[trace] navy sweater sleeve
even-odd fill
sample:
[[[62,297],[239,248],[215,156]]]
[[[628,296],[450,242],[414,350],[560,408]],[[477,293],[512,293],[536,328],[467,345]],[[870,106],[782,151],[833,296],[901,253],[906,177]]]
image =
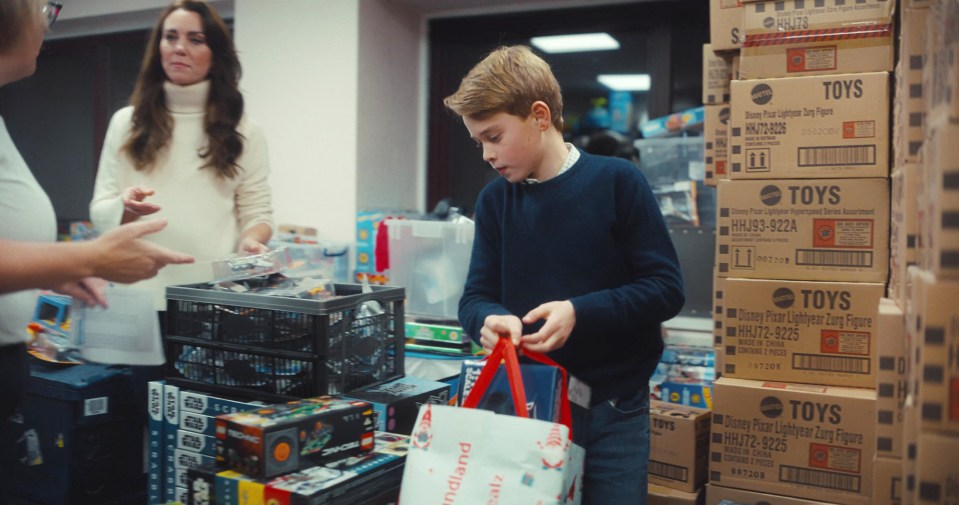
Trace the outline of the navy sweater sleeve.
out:
[[[663,219],[649,185],[637,169],[624,160],[583,154],[569,171],[541,184],[517,185],[498,178],[482,191],[476,205],[476,232],[469,273],[458,313],[465,330],[477,340],[482,323],[489,314],[513,314],[521,317],[540,304],[558,300],[571,300],[576,311],[576,326],[565,346],[549,354],[594,389],[594,399],[600,400],[629,392],[648,380],[662,351],[660,323],[676,315],[684,304],[683,283],[678,260]],[[526,334],[536,330],[542,323],[523,328]]]

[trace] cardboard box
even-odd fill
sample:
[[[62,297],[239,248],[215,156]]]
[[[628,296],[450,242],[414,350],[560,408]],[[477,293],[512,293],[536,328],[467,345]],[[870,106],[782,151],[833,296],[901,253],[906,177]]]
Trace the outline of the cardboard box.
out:
[[[689,492],[658,485],[653,483],[648,483],[648,494],[646,503],[649,505],[703,505],[704,493],[701,488],[695,492]]]
[[[725,500],[724,505],[729,505],[730,502],[740,505],[830,505],[832,502],[815,501],[788,496],[783,496],[720,486],[710,482],[706,489],[706,505],[718,505]]]
[[[903,484],[902,473],[902,459],[882,457],[876,456],[873,461],[873,480],[872,503],[875,505],[900,505],[902,500]]]
[[[704,105],[715,105],[729,102],[729,85],[732,71],[730,54],[716,53],[710,44],[703,44],[703,92],[702,101]]]
[[[710,43],[714,51],[740,50],[742,42],[742,26],[743,8],[740,0],[710,0]]]
[[[406,376],[384,384],[368,386],[349,392],[347,397],[371,403],[373,408],[375,430],[408,435],[412,432],[414,422],[417,416],[420,406],[426,403],[448,405],[450,398],[450,384],[410,376]]]
[[[743,26],[744,38],[741,54],[740,76],[744,79],[854,73],[881,71],[892,72],[894,63],[894,25],[893,21],[895,2],[886,0],[858,0],[852,3],[841,0],[815,1],[785,0],[744,4]]]
[[[916,482],[916,457],[918,449],[919,415],[914,397],[911,393],[907,398],[903,408],[904,415],[903,426],[903,436],[904,456],[902,460],[902,477],[904,482],[902,500],[902,505],[913,505],[917,503],[918,497]]]
[[[652,400],[649,413],[650,433],[650,458],[648,470],[648,478],[650,483],[659,485],[692,493],[700,489],[705,484],[707,476],[706,471],[709,446],[709,427],[710,411],[703,409],[683,406]]]
[[[954,435],[920,432],[919,437],[916,465],[916,487],[918,498],[917,503],[921,505],[955,504],[959,498],[959,490],[957,486],[959,482],[959,464],[957,464],[957,454],[959,454],[959,437]]]
[[[745,81],[732,81],[731,86],[732,118],[730,122],[730,179],[816,178],[831,177],[856,178],[887,177],[889,173],[889,107],[890,99],[889,74],[885,72],[833,75]]]
[[[893,122],[895,167],[899,168],[908,163],[917,163],[919,151],[924,139],[924,127],[926,120],[926,113],[923,89],[923,75],[925,63],[925,35],[928,9],[901,9],[899,63],[896,68],[895,78],[894,107]]]
[[[904,294],[908,266],[918,264],[919,256],[918,240],[919,236],[918,205],[917,195],[920,188],[919,180],[921,167],[909,164],[894,172],[891,177],[890,252],[890,268],[888,296],[898,302],[900,306],[905,306]]]
[[[920,265],[925,269],[939,276],[959,279],[959,141],[959,122],[943,121],[929,124],[928,135],[923,147],[924,165],[922,172],[925,178],[919,193]]]
[[[877,329],[878,339],[877,349],[878,359],[878,370],[875,386],[877,390],[877,413],[876,446],[877,455],[886,458],[901,458],[903,454],[903,407],[907,393],[906,332],[904,311],[889,299],[884,299],[879,308]]]
[[[716,187],[718,204],[716,261],[719,276],[768,279],[875,282],[884,282],[888,271],[888,230],[889,208],[888,179],[818,179],[814,180],[722,181]]]
[[[263,407],[255,410],[218,416],[216,423],[217,451],[217,462],[255,478],[267,478],[295,471],[314,464],[321,459],[341,458],[366,452],[374,448],[373,409],[368,402],[341,399],[325,396]]]
[[[959,299],[959,280],[947,280],[925,274],[916,288],[922,303],[919,321],[919,335],[921,339],[918,343],[919,359],[917,370],[917,403],[921,418],[921,430],[931,430],[951,433],[955,436],[959,435],[959,358]]]
[[[704,150],[705,170],[704,184],[714,186],[722,179],[728,179],[728,152],[730,109],[729,104],[705,106],[704,132],[705,152]]]
[[[877,368],[877,339],[879,301],[884,292],[884,283],[870,283],[794,281],[727,278],[725,286],[726,301],[723,376],[765,380],[870,388],[875,387]]]
[[[874,455],[875,391],[867,389],[756,381],[723,377],[714,383],[716,397],[711,430],[710,483],[817,500],[829,500],[852,505],[868,504],[872,486],[871,462]]]
[[[723,367],[718,362],[723,342],[723,336],[725,333],[724,316],[725,312],[725,284],[726,278],[718,276],[716,269],[714,267],[713,282],[713,345],[717,350],[717,373],[721,373]]]
[[[930,121],[936,120],[959,119],[959,87],[955,83],[959,82],[959,32],[955,28],[959,23],[959,6],[956,2],[943,0],[930,3],[926,29],[926,63],[923,80],[927,108]]]

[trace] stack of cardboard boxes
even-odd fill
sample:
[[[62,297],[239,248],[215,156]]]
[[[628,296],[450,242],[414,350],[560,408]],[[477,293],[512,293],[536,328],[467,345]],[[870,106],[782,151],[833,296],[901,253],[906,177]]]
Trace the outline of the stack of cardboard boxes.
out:
[[[903,371],[898,380],[906,382],[903,408],[893,413],[900,415],[902,504],[956,503],[959,499],[959,341],[959,167],[959,3],[955,0],[906,1],[901,11],[900,59],[897,66],[897,100],[894,118],[893,225],[893,256],[889,296],[895,303],[900,328],[904,323],[905,346],[897,349],[903,356]]]
[[[878,444],[877,389],[882,370],[880,352],[902,342],[902,333],[881,331],[881,309],[889,267],[889,222],[890,124],[896,2],[888,0],[794,0],[741,2],[711,1],[712,51],[733,51],[726,147],[725,161],[715,139],[723,136],[722,126],[705,128],[713,137],[713,179],[718,189],[714,332],[720,378],[715,384],[707,504],[727,500],[740,503],[890,503],[872,488],[880,480],[873,477],[877,452],[893,460],[899,447]],[[881,466],[888,473],[895,465]]]

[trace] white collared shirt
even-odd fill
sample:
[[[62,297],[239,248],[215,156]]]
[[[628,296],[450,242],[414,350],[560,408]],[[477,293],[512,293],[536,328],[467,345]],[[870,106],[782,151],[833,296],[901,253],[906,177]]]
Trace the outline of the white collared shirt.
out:
[[[568,148],[568,155],[565,160],[558,173],[557,176],[563,173],[572,167],[580,157],[580,152],[569,142],[563,144]],[[530,178],[523,181],[524,184],[536,184],[540,182],[539,180]]]

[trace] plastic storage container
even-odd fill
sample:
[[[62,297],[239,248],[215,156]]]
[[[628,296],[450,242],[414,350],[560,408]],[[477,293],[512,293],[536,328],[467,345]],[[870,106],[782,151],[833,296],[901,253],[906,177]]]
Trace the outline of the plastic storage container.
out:
[[[288,276],[297,277],[311,277],[329,279],[336,282],[350,282],[350,261],[353,244],[327,241],[315,241],[290,235],[279,235],[276,240],[270,242],[269,247],[274,248],[284,247],[287,251],[291,261],[283,273]]]
[[[87,364],[72,365],[64,368],[32,363],[22,406],[22,434],[15,449],[22,464],[16,467],[10,480],[13,484],[10,494],[33,502],[54,505],[102,505],[126,503],[145,503],[146,477],[143,471],[143,425],[138,413],[128,367]]]
[[[705,171],[704,160],[704,154],[705,146],[703,137],[675,137],[669,138],[638,139],[633,142],[640,154],[640,169],[652,185],[669,184],[680,181],[703,180]]]
[[[470,260],[474,236],[474,223],[457,223],[437,221],[405,220],[387,220],[390,274],[390,284],[405,287],[408,296],[407,311],[411,315],[424,316],[441,320],[457,320],[458,303],[462,295]]]
[[[212,290],[209,284],[167,287],[167,323],[164,341],[168,382],[204,391],[223,394],[237,394],[240,389],[244,396],[266,401],[278,401],[324,395],[338,395],[360,387],[394,379],[404,374],[404,289],[374,285],[371,293],[364,294],[360,285],[334,284],[335,298],[316,300]]]

